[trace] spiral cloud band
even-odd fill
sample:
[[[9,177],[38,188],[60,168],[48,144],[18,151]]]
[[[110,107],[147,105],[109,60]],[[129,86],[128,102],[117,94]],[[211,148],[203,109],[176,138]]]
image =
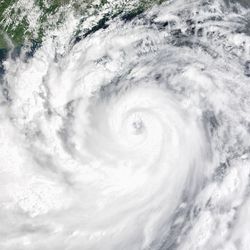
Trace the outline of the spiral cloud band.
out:
[[[163,3],[128,21],[118,17],[110,21],[107,27],[87,36],[76,42],[72,37],[79,20],[69,12],[65,22],[55,31],[51,31],[32,57],[27,57],[25,47],[18,57],[9,56],[3,63],[5,72],[1,80],[0,149],[0,222],[0,249],[17,250],[21,249],[42,250],[92,250],[201,249],[248,250],[250,209],[249,190],[250,108],[249,67],[250,37],[245,29],[249,23],[249,10],[240,4],[228,5],[222,1],[175,0]]]

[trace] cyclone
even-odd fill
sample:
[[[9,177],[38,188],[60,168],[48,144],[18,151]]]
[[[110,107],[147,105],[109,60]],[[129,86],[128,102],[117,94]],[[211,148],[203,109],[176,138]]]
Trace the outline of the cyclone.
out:
[[[154,4],[133,18],[120,14],[107,21],[103,27],[82,35],[76,31],[83,22],[69,7],[63,23],[47,32],[41,44],[33,52],[29,46],[21,48],[19,53],[13,48],[2,62],[0,106],[0,222],[0,248],[4,250],[149,250],[215,250],[247,250],[250,237],[248,228],[250,216],[249,183],[250,169],[249,160],[250,138],[250,53],[249,8],[246,2],[214,0],[175,0]]]

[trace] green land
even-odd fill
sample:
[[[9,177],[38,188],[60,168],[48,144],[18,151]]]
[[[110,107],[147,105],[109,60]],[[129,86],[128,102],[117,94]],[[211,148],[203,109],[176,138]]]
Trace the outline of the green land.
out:
[[[9,49],[11,45],[15,47],[23,45],[26,41],[34,41],[40,44],[47,29],[53,28],[53,25],[63,22],[64,11],[68,8],[73,9],[76,15],[89,16],[96,15],[104,9],[108,3],[107,0],[100,0],[97,4],[89,0],[52,0],[48,1],[42,0],[29,0],[34,1],[34,5],[39,11],[39,21],[37,27],[30,29],[30,28],[27,16],[31,13],[25,13],[22,8],[18,8],[18,0],[0,0],[0,49]],[[129,1],[121,6],[117,6],[100,19],[96,26],[91,28],[93,32],[96,30],[107,21],[120,14],[123,14],[127,19],[131,19],[141,13],[154,4],[159,4],[165,0],[142,0],[130,8],[126,8]],[[55,22],[51,25],[51,21],[55,17]],[[60,13],[60,15],[56,14]]]

